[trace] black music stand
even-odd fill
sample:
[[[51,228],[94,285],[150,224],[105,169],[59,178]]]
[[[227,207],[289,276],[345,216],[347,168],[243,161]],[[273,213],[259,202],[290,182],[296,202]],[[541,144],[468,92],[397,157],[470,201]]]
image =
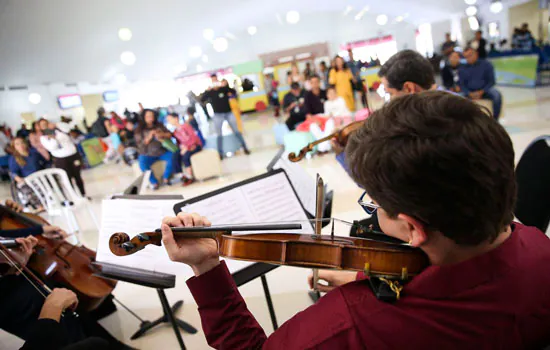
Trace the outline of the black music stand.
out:
[[[144,320],[123,304],[119,303],[122,306],[141,322],[139,329],[131,337],[132,340],[139,338],[158,325],[165,323],[170,323],[173,329],[181,349],[186,349],[183,339],[179,330],[179,328],[188,333],[193,334],[197,333],[197,329],[184,321],[177,318],[174,315],[183,304],[182,300],[177,301],[174,305],[170,307],[164,289],[175,287],[175,275],[167,274],[132,268],[123,267],[116,265],[105,263],[92,263],[99,269],[95,275],[106,278],[118,280],[127,282],[156,289],[162,306],[164,315],[153,321]]]

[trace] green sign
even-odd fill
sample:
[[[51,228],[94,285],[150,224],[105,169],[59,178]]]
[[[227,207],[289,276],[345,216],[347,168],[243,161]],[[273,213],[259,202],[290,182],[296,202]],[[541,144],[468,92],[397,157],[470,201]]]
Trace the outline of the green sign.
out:
[[[537,74],[538,54],[533,54],[531,55],[523,55],[489,58],[495,69],[496,79],[497,84],[518,86],[535,87],[537,79]]]
[[[80,142],[83,149],[89,164],[91,168],[92,167],[102,162],[105,156],[105,153],[103,149],[103,145],[101,143],[98,138],[92,138]]]
[[[240,76],[245,74],[254,73],[259,73],[263,71],[263,64],[262,60],[254,60],[256,61],[252,61],[240,64],[234,65],[232,67],[232,71],[234,75]]]

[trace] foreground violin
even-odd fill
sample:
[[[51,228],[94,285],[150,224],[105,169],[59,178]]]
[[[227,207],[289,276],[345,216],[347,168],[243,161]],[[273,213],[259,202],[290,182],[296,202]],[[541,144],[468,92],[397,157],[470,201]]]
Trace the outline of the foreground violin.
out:
[[[83,246],[76,246],[62,239],[50,239],[41,235],[37,236],[38,243],[32,256],[27,265],[31,269],[43,280],[50,279],[59,283],[74,291],[78,296],[80,309],[91,311],[98,307],[113,290],[116,285],[116,281],[110,280],[94,275],[96,270],[92,263],[95,261],[95,252]],[[4,230],[24,228],[48,224],[44,219],[36,215],[25,213],[19,213],[3,205],[0,205],[0,229]]]
[[[342,237],[331,235],[316,235],[289,233],[232,234],[235,231],[298,230],[302,225],[254,225],[256,226],[232,226],[186,227],[172,228],[173,233],[180,238],[209,238],[217,241],[219,256],[233,259],[310,268],[318,268],[363,271],[369,276],[400,278],[404,280],[421,272],[428,264],[428,259],[422,251],[390,237],[363,227],[358,227],[358,233],[367,238]],[[109,246],[112,253],[118,256],[126,256],[145,248],[148,244],[161,245],[162,232],[158,229],[152,232],[140,233],[130,240],[126,233],[115,233],[110,237]]]
[[[336,138],[337,142],[343,146],[346,145],[349,137],[353,132],[363,125],[364,121],[356,121],[351,123],[339,130],[327,136],[310,143],[301,150],[297,156],[294,152],[289,153],[288,159],[293,162],[297,162],[304,158],[308,152],[313,151],[314,147],[319,144],[330,140]]]

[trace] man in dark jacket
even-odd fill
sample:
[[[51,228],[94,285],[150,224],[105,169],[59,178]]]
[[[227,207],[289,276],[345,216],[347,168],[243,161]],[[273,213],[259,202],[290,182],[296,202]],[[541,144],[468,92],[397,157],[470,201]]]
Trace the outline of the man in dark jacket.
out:
[[[460,81],[459,77],[460,59],[460,53],[453,51],[449,56],[448,61],[444,67],[441,72],[442,82],[443,80],[443,86],[448,90],[455,92],[460,92]]]

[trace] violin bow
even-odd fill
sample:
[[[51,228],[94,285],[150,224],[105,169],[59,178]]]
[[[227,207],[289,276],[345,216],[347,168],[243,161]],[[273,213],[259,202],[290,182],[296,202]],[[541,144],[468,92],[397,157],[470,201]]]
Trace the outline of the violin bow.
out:
[[[184,238],[210,238],[216,240],[223,235],[230,235],[235,231],[266,231],[289,230],[298,230],[302,229],[302,225],[298,223],[290,223],[286,224],[270,224],[264,225],[260,224],[238,225],[224,225],[205,227],[175,227],[171,228],[174,235]],[[121,256],[125,256],[133,254],[143,249],[148,245],[152,244],[161,247],[162,233],[160,228],[153,231],[140,233],[131,239],[126,233],[122,232],[114,233],[109,240],[109,248],[114,255]]]

